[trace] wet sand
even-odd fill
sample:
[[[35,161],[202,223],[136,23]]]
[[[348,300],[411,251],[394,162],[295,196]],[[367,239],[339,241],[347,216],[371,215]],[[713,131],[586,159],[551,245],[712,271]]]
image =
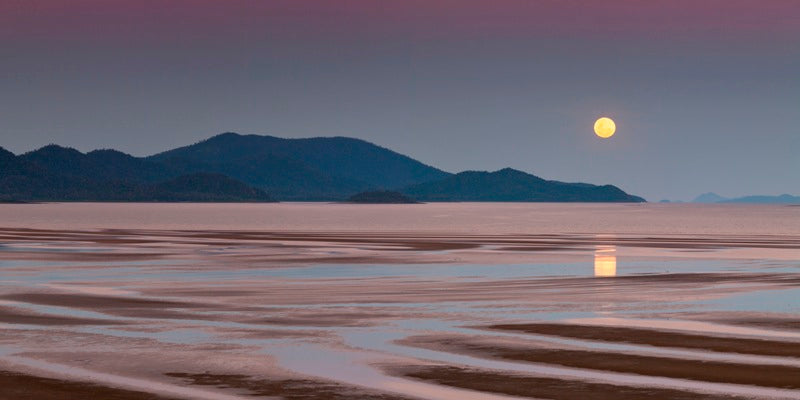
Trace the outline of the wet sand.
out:
[[[90,383],[52,379],[0,370],[0,400],[20,400],[24,399],[35,400],[41,399],[56,400],[93,399],[116,400],[177,400],[173,398],[160,396],[142,391],[135,391],[106,387]]]
[[[328,382],[305,379],[285,379],[279,380],[257,379],[244,375],[193,374],[173,372],[169,372],[164,375],[181,379],[192,385],[207,386],[212,386],[220,388],[228,388],[246,391],[248,396],[261,397],[279,397],[289,400],[305,399],[310,400],[340,400],[353,399],[376,400],[407,400],[408,398],[395,395],[371,392],[360,388]]]
[[[718,362],[703,360],[691,360],[603,351],[588,351],[507,344],[478,337],[454,336],[431,336],[427,337],[413,337],[403,340],[401,344],[496,359],[558,365],[567,367],[587,369],[711,382],[761,386],[788,389],[800,389],[800,368],[776,365],[761,365]]]
[[[662,347],[685,348],[721,352],[790,357],[800,357],[800,341],[793,342],[762,339],[732,338],[732,337],[701,335],[684,333],[659,331],[652,329],[641,329],[621,327],[611,327],[565,324],[535,323],[537,324],[516,324],[494,325],[485,328],[496,330],[529,333],[617,343],[631,343]],[[770,327],[777,324],[762,324]]]
[[[54,326],[65,325],[103,325],[114,324],[116,322],[98,319],[67,317],[56,315],[51,315],[20,311],[10,308],[4,307],[0,307],[0,321],[10,324],[35,325]]]
[[[695,232],[645,231],[641,225],[608,228],[612,233],[547,226],[547,215],[533,213],[530,232],[517,225],[499,229],[517,218],[498,217],[502,223],[458,222],[437,204],[429,214],[405,216],[398,225],[431,223],[417,230],[387,229],[391,224],[378,224],[386,207],[369,208],[369,226],[362,219],[336,229],[295,229],[219,227],[217,222],[201,228],[191,225],[145,226],[140,229],[82,227],[78,220],[68,229],[47,228],[46,218],[26,228],[0,228],[0,371],[0,398],[82,398],[239,400],[244,398],[503,400],[526,398],[575,399],[730,399],[751,398],[800,399],[800,256],[800,232],[790,231],[795,224],[756,225],[775,209],[760,210],[755,218],[713,231],[704,225]],[[324,205],[300,205],[298,209],[336,218]],[[649,208],[619,206],[619,210],[647,219]],[[454,215],[469,216],[475,205],[452,205]],[[544,206],[548,210],[568,219],[574,209]],[[589,219],[618,208],[589,208]],[[100,226],[114,225],[101,218]]]
[[[516,375],[487,370],[464,368],[442,365],[423,365],[418,366],[388,367],[389,373],[428,382],[484,392],[524,397],[558,400],[570,400],[574,399],[597,400],[613,399],[618,400],[642,400],[661,399],[684,400],[744,400],[750,397],[719,395],[655,388],[642,388],[581,381]]]

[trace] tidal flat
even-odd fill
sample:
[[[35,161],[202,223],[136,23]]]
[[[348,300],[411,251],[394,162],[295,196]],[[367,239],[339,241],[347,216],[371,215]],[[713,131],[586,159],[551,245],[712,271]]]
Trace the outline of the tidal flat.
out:
[[[254,204],[159,204],[47,203],[0,205],[0,399],[60,399],[83,398],[130,399],[491,399],[800,399],[800,207],[765,205],[456,203],[373,205],[306,203]]]

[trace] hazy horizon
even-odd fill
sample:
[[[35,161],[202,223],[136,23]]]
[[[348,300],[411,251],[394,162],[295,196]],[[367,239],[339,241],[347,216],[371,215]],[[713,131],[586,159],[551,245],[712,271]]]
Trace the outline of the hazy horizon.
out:
[[[287,137],[347,136],[367,140],[449,172],[514,168],[548,179],[613,185],[651,200],[688,200],[709,191],[725,196],[800,194],[800,106],[800,46],[800,2],[784,0],[761,2],[755,0],[642,2],[619,0],[607,2],[501,0],[421,1],[231,1],[224,4],[208,0],[113,2],[7,1],[0,4],[0,40],[5,56],[0,69],[0,146],[18,154],[53,143],[86,151],[110,147],[139,157],[186,145],[226,131]],[[607,141],[596,138],[591,127],[598,116],[611,116],[617,123],[617,134]]]

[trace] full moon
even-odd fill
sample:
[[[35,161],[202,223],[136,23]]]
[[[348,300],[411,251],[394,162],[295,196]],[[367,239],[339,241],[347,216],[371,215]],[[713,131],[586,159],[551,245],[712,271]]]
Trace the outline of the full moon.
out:
[[[594,126],[594,130],[597,136],[604,138],[608,138],[615,134],[616,127],[615,123],[612,119],[605,117],[601,117],[595,122]]]

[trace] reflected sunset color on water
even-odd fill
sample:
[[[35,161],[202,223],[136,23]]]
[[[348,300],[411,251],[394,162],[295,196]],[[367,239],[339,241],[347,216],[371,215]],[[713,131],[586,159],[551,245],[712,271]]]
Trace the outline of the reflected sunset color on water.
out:
[[[777,206],[485,204],[348,205],[315,203],[239,205],[215,204],[52,204],[0,205],[0,363],[12,371],[34,369],[42,374],[182,398],[224,400],[269,396],[304,396],[326,391],[366,399],[504,399],[537,398],[569,399],[588,390],[601,398],[725,398],[729,396],[800,399],[800,330],[798,325],[800,286],[800,208]],[[721,224],[707,223],[722,214],[731,215]]]

